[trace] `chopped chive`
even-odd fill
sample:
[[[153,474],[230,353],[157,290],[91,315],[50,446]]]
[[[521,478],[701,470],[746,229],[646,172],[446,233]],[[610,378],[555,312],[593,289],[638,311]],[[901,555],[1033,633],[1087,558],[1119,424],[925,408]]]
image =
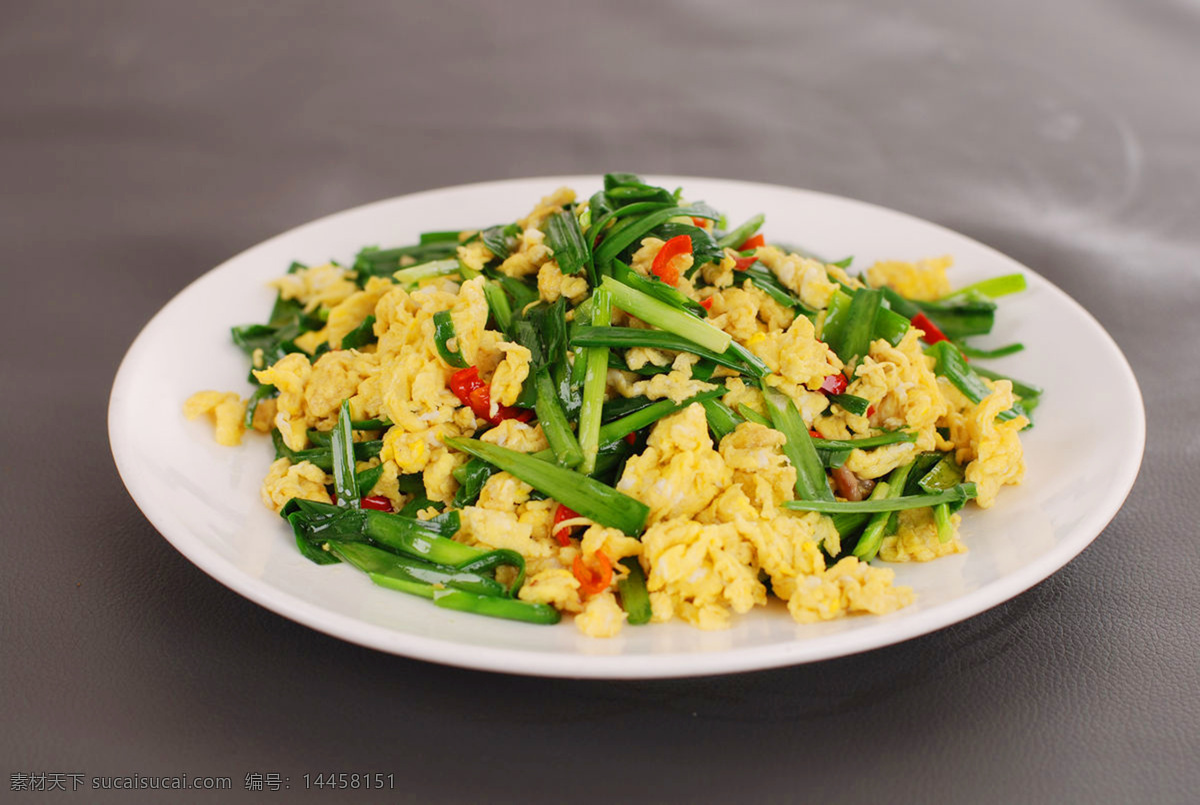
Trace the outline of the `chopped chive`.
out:
[[[765,220],[765,215],[759,214],[754,216],[739,226],[718,239],[717,244],[724,248],[735,248],[739,246],[755,234],[761,227]]]
[[[1011,382],[1015,394],[1026,401],[1040,397],[1044,390],[1040,387],[1014,379],[981,366],[974,366],[973,370],[976,374],[991,380],[1007,380]]]
[[[713,432],[715,439],[718,443],[727,435],[735,430],[739,423],[746,421],[720,400],[716,398],[702,401],[702,405],[704,406],[709,427]]]
[[[491,314],[499,330],[508,334],[513,315],[507,296],[500,286],[489,280],[483,284],[483,292]]]
[[[546,235],[546,244],[553,252],[555,260],[564,275],[574,274],[586,266],[588,272],[589,282],[594,286],[596,282],[588,248],[577,219],[571,212],[563,211],[549,216],[546,220],[543,228]]]
[[[727,393],[722,387],[700,393],[679,403],[666,399],[659,400],[631,414],[603,425],[600,430],[600,443],[601,447],[624,438],[629,434],[640,430],[669,415],[684,409],[695,403],[719,397]]]
[[[461,573],[478,574],[485,571],[491,571],[500,566],[510,566],[516,568],[517,573],[510,587],[504,593],[510,597],[515,596],[522,585],[525,577],[525,558],[519,553],[510,549],[494,549],[476,558],[463,563],[454,568],[456,572]]]
[[[419,245],[427,245],[437,243],[451,242],[456,243],[460,240],[460,231],[430,231],[419,234]]]
[[[433,319],[435,330],[435,345],[440,356],[449,365],[456,368],[466,368],[468,364],[461,354],[461,346],[451,351],[448,342],[457,337],[456,330],[449,310],[443,310],[435,313]]]
[[[833,501],[834,497],[829,485],[826,473],[817,454],[812,438],[800,415],[791,399],[777,390],[763,387],[763,395],[774,428],[785,435],[783,450],[797,472],[795,491],[799,499],[813,501]]]
[[[680,216],[700,217],[714,219],[719,217],[703,205],[696,204],[688,207],[672,206],[664,208],[659,205],[653,205],[660,208],[635,218],[627,218],[624,225],[608,232],[603,241],[594,251],[594,262],[599,273],[629,246],[672,218]],[[613,216],[624,214],[628,210],[646,202],[639,202],[609,213]]]
[[[604,346],[625,349],[636,347],[647,347],[662,350],[690,352],[713,362],[757,379],[769,375],[769,368],[759,359],[735,342],[731,342],[728,348],[721,354],[700,346],[690,339],[668,331],[626,327],[612,327],[582,326],[574,329],[571,338],[573,345],[584,347]]]
[[[520,228],[515,224],[499,225],[487,228],[480,233],[481,240],[488,249],[498,260],[505,260],[511,253],[510,240],[520,234]]]
[[[880,511],[871,516],[852,552],[860,560],[868,562],[874,559],[880,547],[892,514],[892,511]],[[900,498],[903,494],[908,476],[914,465],[913,461],[893,470],[888,477],[887,481],[876,485],[887,487],[879,496],[872,495],[877,501],[884,502]]]
[[[881,307],[877,312],[874,330],[870,340],[882,338],[893,346],[898,345],[907,332],[911,325],[909,318],[887,307]]]
[[[815,312],[806,305],[785,286],[781,283],[776,275],[760,263],[756,262],[745,269],[734,272],[735,278],[740,284],[747,278],[757,287],[782,306],[794,309],[804,315],[811,317]]]
[[[435,590],[432,597],[435,604],[440,607],[464,612],[542,625],[556,624],[561,619],[561,615],[557,609],[549,605],[471,593],[458,590]]]
[[[338,347],[343,350],[360,348],[377,340],[374,331],[374,324],[377,318],[372,314],[368,314],[358,326],[342,337]]]
[[[837,394],[829,395],[828,400],[833,404],[837,404],[850,414],[857,416],[865,416],[870,408],[870,401],[860,396],[842,393],[844,394]]]
[[[714,353],[723,353],[732,341],[731,336],[703,320],[679,310],[661,301],[605,276],[600,285],[611,292],[613,305],[662,330],[681,336]]]
[[[578,434],[580,446],[583,455],[581,471],[590,475],[595,469],[596,459],[600,446],[600,433],[603,414],[609,352],[608,346],[596,345],[587,348],[575,361],[584,363],[585,368]],[[593,293],[592,325],[589,329],[597,330],[609,329],[611,318],[611,292],[601,287]]]
[[[952,384],[975,404],[981,403],[991,392],[979,375],[974,372],[956,346],[949,341],[939,341],[925,350],[925,354],[933,356],[936,360],[935,373],[948,379]],[[1014,419],[1019,416],[1025,416],[1026,412],[1020,403],[1015,403],[1012,408],[1000,413],[997,418],[1005,421]]]
[[[473,457],[466,463],[453,470],[452,475],[460,483],[452,502],[453,508],[461,508],[475,503],[478,498],[485,483],[496,471],[492,465],[481,459]]]
[[[429,278],[459,274],[462,267],[457,259],[452,258],[432,261],[404,268],[394,272],[392,276],[399,284],[410,285]]]
[[[467,571],[404,557],[365,543],[334,540],[329,540],[327,546],[337,556],[365,573],[383,575],[399,580],[430,585],[439,584],[476,593],[497,596],[506,594],[504,586],[493,580],[472,571]]]
[[[355,482],[358,487],[360,495],[365,496],[370,495],[382,475],[384,467],[382,464],[355,473]]]
[[[828,514],[889,512],[933,506],[943,503],[955,503],[975,498],[977,493],[974,483],[964,483],[943,492],[932,495],[904,495],[894,498],[860,501],[829,501],[803,500],[785,501],[782,505],[793,510],[806,511],[814,511]]]
[[[361,502],[355,469],[355,459],[348,401],[343,400],[341,404],[339,418],[331,434],[331,448],[333,460],[334,483],[338,505],[358,507]]]
[[[1013,273],[983,280],[956,290],[942,297],[936,301],[941,302],[960,296],[969,295],[975,293],[994,298],[1026,290],[1027,284],[1024,274],[1020,273]]]
[[[882,292],[875,289],[860,288],[856,290],[845,313],[835,332],[826,336],[825,341],[844,363],[849,364],[867,354],[883,298]]]
[[[949,503],[940,503],[933,506],[933,511],[939,542],[943,544],[948,542],[954,537],[954,530],[953,523],[951,519],[951,509]]]
[[[535,373],[536,399],[535,407],[541,427],[560,465],[567,467],[579,466],[583,459],[583,454],[576,436],[571,430],[565,411],[547,367],[542,365]]]
[[[963,482],[963,470],[954,459],[952,454],[945,454],[929,469],[921,476],[917,483],[918,488],[929,494],[940,492],[954,487]]]
[[[617,583],[617,590],[620,597],[622,607],[627,614],[627,620],[630,625],[640,625],[650,622],[652,615],[652,610],[646,585],[646,579],[644,571],[636,557],[628,557],[619,562],[628,570],[628,574]]]
[[[688,311],[700,317],[707,317],[707,312],[703,306],[685,295],[676,288],[657,278],[653,279],[645,278],[618,260],[612,262],[612,277],[620,282],[657,299],[677,309]]]
[[[973,347],[961,342],[956,343],[962,353],[969,358],[982,359],[996,359],[1018,353],[1024,350],[1025,348],[1023,343],[1017,342],[1006,345],[990,350],[986,350]]]
[[[535,488],[540,492],[599,524],[616,528],[627,534],[636,535],[640,533],[649,514],[649,506],[589,477],[538,458],[477,440],[458,437],[445,438],[446,444],[455,449],[486,460]]]
[[[830,439],[814,438],[814,445],[820,449],[843,450],[873,448],[903,442],[915,442],[917,438],[916,432],[900,430],[896,431],[887,431],[879,435],[854,439]]]
[[[772,423],[769,417],[760,413],[742,402],[737,405],[737,412],[747,420],[767,427],[773,427]]]
[[[416,520],[398,515],[371,510],[363,510],[363,533],[380,544],[410,556],[438,564],[456,566],[479,557],[484,551],[449,538],[433,534]],[[458,512],[452,512],[456,517]]]

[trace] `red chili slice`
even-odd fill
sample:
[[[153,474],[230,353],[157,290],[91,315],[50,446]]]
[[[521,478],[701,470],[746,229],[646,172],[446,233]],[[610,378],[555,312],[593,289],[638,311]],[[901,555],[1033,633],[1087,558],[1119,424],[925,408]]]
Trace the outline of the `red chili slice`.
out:
[[[766,245],[764,236],[760,233],[755,235],[744,242],[736,249],[739,251],[744,251],[761,247]]]
[[[582,554],[576,556],[573,565],[573,573],[580,583],[579,591],[582,597],[589,597],[607,589],[611,582],[613,574],[611,562],[601,550],[592,555],[597,566],[591,568],[584,562]]]
[[[673,286],[677,284],[679,277],[679,271],[674,265],[674,258],[686,254],[692,254],[691,238],[686,235],[679,235],[672,238],[665,243],[653,260],[650,272],[668,284]]]
[[[362,497],[360,504],[361,508],[375,510],[389,513],[394,511],[391,503],[389,499],[383,496],[377,495]]]
[[[832,395],[844,393],[848,385],[848,381],[842,373],[835,373],[825,377],[825,379],[819,390],[827,395]]]
[[[469,406],[477,417],[484,419],[495,425],[506,419],[515,419],[525,422],[532,418],[533,411],[510,406],[499,406],[494,418],[490,413],[491,402],[489,385],[479,377],[477,367],[472,366],[456,371],[451,377],[448,384],[451,390],[463,404]]]
[[[931,345],[941,341],[949,340],[947,336],[922,312],[918,312],[911,320],[913,326],[923,331],[922,340]]]
[[[737,270],[744,271],[756,262],[758,257],[750,256],[748,257],[735,258],[735,267]]]
[[[570,537],[571,527],[567,527],[559,528],[559,524],[564,521],[580,517],[579,514],[565,505],[559,504],[556,510],[552,526],[552,534],[561,546],[566,546],[570,544]]]
[[[700,305],[707,311],[711,311],[712,306],[714,302],[714,298],[710,296],[707,298],[700,301]]]

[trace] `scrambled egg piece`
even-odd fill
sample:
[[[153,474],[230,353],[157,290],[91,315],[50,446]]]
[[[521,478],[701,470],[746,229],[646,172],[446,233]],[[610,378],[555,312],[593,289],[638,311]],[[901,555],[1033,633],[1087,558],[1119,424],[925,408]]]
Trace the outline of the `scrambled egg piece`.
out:
[[[756,336],[776,331],[784,331],[793,323],[795,316],[792,310],[781,305],[747,280],[741,288],[732,287],[710,294],[707,298],[712,300],[709,310],[708,322],[730,334],[734,339],[744,343]]]
[[[759,246],[755,252],[755,257],[772,271],[785,286],[796,293],[804,304],[813,309],[821,310],[827,308],[830,299],[840,286],[829,277],[831,267],[817,260],[792,253],[788,255],[776,246]]]
[[[573,189],[566,187],[560,187],[542,199],[526,217],[518,221],[518,225],[525,229],[536,228],[541,226],[545,220],[553,214],[561,211],[568,205],[574,202],[577,197]]]
[[[585,634],[591,637],[612,637],[618,634],[627,618],[627,614],[616,601],[614,594],[610,590],[588,598],[583,606],[583,610],[575,619],[576,626]]]
[[[937,258],[920,260],[916,264],[900,261],[879,261],[868,269],[867,280],[872,287],[890,287],[905,297],[916,300],[929,301],[938,299],[951,292],[951,285],[945,271],[954,264],[952,258],[948,256]]]
[[[730,249],[726,249],[723,259],[718,262],[705,263],[700,269],[700,275],[704,282],[719,289],[734,285],[734,272],[736,265],[737,253]]]
[[[456,255],[463,265],[477,272],[482,272],[487,263],[496,257],[480,239],[457,247]]]
[[[733,473],[732,482],[742,488],[752,506],[761,511],[764,519],[773,519],[778,513],[778,507],[782,502],[793,499],[797,473],[781,450],[787,440],[781,432],[753,422],[744,422],[721,440],[719,452],[726,465]]]
[[[951,520],[955,530],[954,536],[945,543],[940,542],[931,508],[900,511],[898,515],[898,526],[896,534],[883,539],[879,552],[879,557],[887,562],[928,561],[947,555],[966,552],[966,547],[958,537],[957,528],[962,519],[958,514],[952,515]]]
[[[639,379],[632,373],[609,368],[607,378],[608,385],[623,397],[645,396],[650,399],[655,400],[666,398],[678,403],[690,398],[701,392],[717,388],[715,384],[692,378],[691,369],[698,359],[696,355],[689,353],[678,353],[673,362],[671,372],[653,375],[648,378]]]
[[[225,446],[236,446],[240,444],[244,430],[245,403],[238,394],[232,392],[202,391],[191,396],[184,404],[184,414],[190,420],[209,413],[213,418],[215,429],[215,438],[218,443]]]
[[[705,629],[719,629],[729,626],[730,609],[740,614],[766,602],[766,588],[759,580],[752,544],[742,539],[735,524],[703,524],[683,518],[674,518],[650,525],[642,538],[644,555],[643,564],[647,571],[647,586],[650,596],[653,620],[660,623],[678,615],[688,622]]]
[[[812,321],[799,315],[786,330],[755,333],[744,345],[768,365],[774,374],[768,378],[768,383],[794,399],[800,409],[816,407],[818,413],[827,406],[822,402],[812,401],[805,406],[806,392],[818,392],[827,376],[842,371],[844,365],[834,352],[823,342],[817,339]]]
[[[544,244],[544,233],[538,229],[531,226],[524,229],[519,238],[518,248],[505,259],[498,268],[500,272],[510,277],[521,278],[538,273],[539,269],[552,258],[553,253],[551,249]]]
[[[527,576],[525,583],[518,592],[519,600],[550,605],[564,612],[579,612],[584,608],[579,593],[580,583],[570,570],[560,567],[552,567]]]
[[[307,446],[307,434],[308,424],[304,394],[312,369],[307,356],[301,353],[290,353],[265,370],[254,370],[253,374],[260,383],[274,385],[279,392],[276,403],[275,427],[279,430],[285,444],[292,450],[301,450]]]
[[[806,577],[797,583],[796,590],[788,600],[788,610],[799,623],[806,623],[832,619],[847,614],[869,613],[884,614],[906,606],[914,600],[911,588],[893,586],[894,571],[886,568],[876,568],[861,562],[851,555],[839,561],[833,567]]]
[[[549,448],[549,443],[543,432],[540,424],[528,424],[515,419],[506,419],[480,436],[481,441],[486,442],[524,453],[534,453]]]
[[[856,448],[851,451],[845,462],[845,467],[863,479],[875,479],[886,475],[896,468],[913,460],[918,452],[915,443],[897,443],[865,450]]]
[[[855,370],[855,379],[847,388],[848,393],[863,397],[870,401],[874,410],[869,417],[858,417],[843,411],[840,415],[853,432],[862,433],[873,427],[893,430],[902,428],[917,431],[917,450],[932,450],[936,444],[936,423],[947,412],[947,404],[933,369],[935,360],[923,354],[917,329],[910,328],[895,348],[883,339],[875,340],[869,348],[869,354],[860,361]]]
[[[333,503],[325,487],[333,483],[332,478],[319,468],[308,461],[302,461],[293,465],[287,458],[280,458],[273,462],[262,485],[260,494],[264,504],[278,513],[290,499],[298,498],[325,503]]]
[[[489,413],[492,417],[497,414],[500,405],[511,406],[517,401],[530,371],[531,351],[524,346],[509,342],[502,342],[497,345],[505,357],[494,370],[489,389],[491,405]]]
[[[377,355],[349,350],[337,350],[323,354],[314,364],[310,364],[308,356],[302,353],[290,353],[265,370],[253,370],[259,382],[274,385],[279,391],[274,422],[287,446],[295,451],[307,447],[309,429],[328,430],[336,423],[342,399],[358,396],[360,386],[377,372],[378,360]]]
[[[556,261],[551,260],[542,265],[538,273],[537,282],[540,298],[547,303],[552,303],[565,296],[572,304],[576,304],[588,295],[589,289],[587,281],[584,277],[575,275],[564,275]]]
[[[1007,484],[1019,484],[1023,478],[1025,469],[1019,433],[1029,422],[1023,415],[1006,421],[997,420],[997,415],[1012,407],[1014,400],[1011,381],[999,380],[991,384],[993,391],[976,406],[970,405],[947,416],[952,441],[957,445],[956,460],[960,464],[965,464],[964,479],[977,485],[978,496],[975,501],[978,506],[985,509],[993,505],[1000,487]]]
[[[279,290],[282,298],[289,300],[295,299],[304,305],[305,312],[311,312],[321,306],[332,307],[340,303],[359,290],[351,278],[355,274],[339,266],[331,263],[302,269],[270,281],[268,285]]]
[[[716,495],[732,481],[732,472],[713,447],[703,406],[695,403],[685,409],[661,420],[654,426],[643,454],[629,458],[616,488],[650,506],[648,523],[653,524],[665,519],[690,517],[703,510]]]

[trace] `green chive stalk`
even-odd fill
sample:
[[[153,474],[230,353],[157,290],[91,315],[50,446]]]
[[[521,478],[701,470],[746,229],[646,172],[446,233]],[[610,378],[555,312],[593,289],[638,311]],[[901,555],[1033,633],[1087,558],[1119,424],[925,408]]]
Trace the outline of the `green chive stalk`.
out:
[[[576,359],[585,361],[585,370],[578,436],[582,454],[581,472],[591,474],[595,468],[597,454],[600,446],[600,435],[609,353],[609,346],[593,346],[588,348]],[[611,323],[611,292],[601,287],[593,293],[592,329],[606,329]]]

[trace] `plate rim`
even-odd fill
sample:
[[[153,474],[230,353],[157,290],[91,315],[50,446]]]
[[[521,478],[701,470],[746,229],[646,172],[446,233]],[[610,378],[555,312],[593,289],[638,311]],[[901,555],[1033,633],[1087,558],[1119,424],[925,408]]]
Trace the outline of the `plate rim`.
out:
[[[849,632],[723,651],[665,651],[648,655],[586,654],[501,648],[399,632],[321,607],[242,571],[201,540],[170,533],[157,509],[143,505],[136,492],[128,446],[122,438],[121,403],[139,353],[148,348],[148,334],[163,323],[192,290],[225,268],[298,233],[397,202],[529,184],[562,184],[570,186],[602,182],[602,173],[519,177],[431,188],[372,201],[315,218],[252,245],[202,273],[173,295],[140,329],[118,366],[109,397],[107,420],[110,449],[120,477],[134,503],[162,537],[191,562],[230,590],[281,616],[341,640],[404,657],[475,670],[557,678],[630,679],[697,677],[769,669],[848,656],[894,645],[970,619],[1030,589],[1057,572],[1096,540],[1123,507],[1138,477],[1144,457],[1146,431],[1144,398],[1130,363],[1113,337],[1085,307],[1041,274],[991,246],[934,221],[871,202],[817,190],[735,179],[650,173],[642,177],[652,184],[725,184],[743,191],[764,190],[804,195],[828,203],[847,204],[932,229],[940,235],[969,243],[995,260],[1032,275],[1063,303],[1080,313],[1128,381],[1125,390],[1132,393],[1137,415],[1127,420],[1126,443],[1137,455],[1123,466],[1114,488],[1120,490],[1106,507],[1091,510],[1073,530],[1087,535],[1058,543],[1028,563],[976,589],[925,610],[874,617],[874,622]]]

